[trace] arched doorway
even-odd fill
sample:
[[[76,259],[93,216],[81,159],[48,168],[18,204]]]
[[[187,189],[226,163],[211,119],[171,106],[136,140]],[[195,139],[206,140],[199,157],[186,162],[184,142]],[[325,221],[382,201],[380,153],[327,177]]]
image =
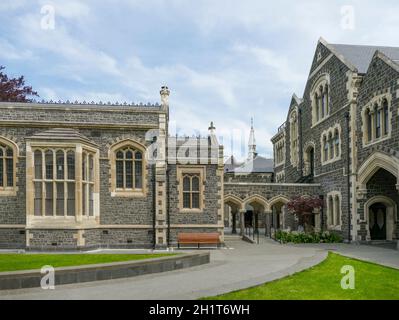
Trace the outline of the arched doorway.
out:
[[[378,202],[369,207],[369,215],[368,219],[370,236],[371,240],[387,240],[387,207],[382,203]]]
[[[392,241],[396,236],[397,206],[396,202],[389,198],[385,196],[376,196],[367,201],[364,209],[366,214],[365,216],[367,224],[367,236],[368,240],[374,241],[378,241],[385,240]]]

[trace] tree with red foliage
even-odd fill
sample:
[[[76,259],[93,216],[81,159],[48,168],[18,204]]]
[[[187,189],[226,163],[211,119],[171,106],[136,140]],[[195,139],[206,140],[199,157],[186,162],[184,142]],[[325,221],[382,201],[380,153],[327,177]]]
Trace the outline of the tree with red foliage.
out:
[[[291,199],[287,204],[287,208],[290,212],[295,214],[298,216],[300,224],[304,224],[305,230],[311,225],[310,219],[314,214],[314,210],[324,208],[324,201],[318,197],[297,196]]]
[[[33,102],[29,97],[38,96],[37,92],[33,90],[31,86],[26,86],[24,76],[21,76],[17,78],[10,78],[4,73],[1,71],[6,68],[0,65],[0,101],[7,102]]]

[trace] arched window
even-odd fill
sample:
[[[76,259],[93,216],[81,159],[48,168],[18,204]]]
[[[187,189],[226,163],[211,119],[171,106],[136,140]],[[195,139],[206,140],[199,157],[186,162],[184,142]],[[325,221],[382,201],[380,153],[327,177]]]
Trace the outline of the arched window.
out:
[[[334,210],[334,225],[337,226],[341,225],[341,214],[340,197],[337,195],[335,195],[334,204],[335,205]]]
[[[190,174],[192,175],[185,175],[183,178],[183,209],[200,209],[200,176],[195,174]]]
[[[382,113],[382,109],[380,108],[376,105],[375,107],[376,111],[375,132],[375,136],[377,140],[378,139],[381,137],[381,129]]]
[[[332,196],[329,196],[328,199],[328,225],[331,226],[334,224],[334,201]]]
[[[326,113],[326,115],[329,115],[329,89],[328,84],[325,84],[324,90],[324,94],[323,96],[324,102]]]
[[[290,149],[291,163],[294,167],[298,165],[298,138],[299,140],[298,133],[298,114],[296,110],[291,113],[290,120]]]
[[[315,106],[316,121],[317,123],[320,119],[319,104],[319,96],[317,92],[316,92],[314,96]]]
[[[141,151],[133,148],[129,146],[130,147],[124,147],[116,151],[116,188],[120,190],[141,190],[143,187],[143,155]]]
[[[334,158],[334,142],[333,137],[331,131],[328,136],[329,146],[329,158],[327,159],[331,159],[330,160]]]
[[[314,125],[323,120],[330,114],[330,108],[329,87],[329,83],[330,79],[328,74],[324,74],[316,81],[312,88],[310,92],[310,97],[312,101],[312,121],[313,125]]]
[[[366,126],[367,134],[367,142],[370,142],[372,139],[372,115],[370,109],[368,109],[366,110],[366,114],[367,128]]]
[[[320,86],[320,97],[321,113],[321,118],[323,119],[325,116],[325,96],[323,86]]]
[[[383,105],[383,119],[384,117],[383,124],[383,134],[384,136],[388,135],[389,131],[389,114],[388,101],[385,99],[384,98]]]
[[[340,141],[339,130],[337,129],[335,129],[334,134],[334,145],[335,153],[335,157],[339,157],[340,151]]]
[[[327,140],[327,138],[325,134],[323,137],[323,159],[325,163],[328,159],[328,156],[329,144]]]
[[[14,188],[14,177],[15,173],[14,162],[14,150],[9,146],[0,142],[0,190],[6,190],[4,189]]]

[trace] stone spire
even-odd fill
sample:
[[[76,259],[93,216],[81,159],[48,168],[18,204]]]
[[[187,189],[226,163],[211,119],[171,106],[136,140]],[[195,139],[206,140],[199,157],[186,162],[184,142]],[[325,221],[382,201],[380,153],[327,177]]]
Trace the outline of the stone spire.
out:
[[[253,122],[253,118],[251,118],[251,128],[249,140],[248,145],[248,159],[249,161],[255,159],[256,155],[257,157],[256,144],[255,135]]]

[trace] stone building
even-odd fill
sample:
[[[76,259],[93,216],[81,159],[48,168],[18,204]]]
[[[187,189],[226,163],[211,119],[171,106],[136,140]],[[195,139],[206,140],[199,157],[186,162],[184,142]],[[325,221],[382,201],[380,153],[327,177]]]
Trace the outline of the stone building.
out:
[[[168,132],[169,114],[169,90],[164,86],[161,91],[161,105],[147,105],[67,103],[0,103],[0,247],[36,249],[85,249],[101,247],[141,248],[154,247],[164,247],[175,244],[178,232],[218,232],[223,242],[223,149],[217,142],[213,125],[210,127],[209,136],[190,138],[171,137]]]
[[[393,241],[399,238],[398,206],[399,196],[399,124],[398,120],[399,96],[399,48],[331,44],[320,38],[318,43],[302,99],[293,95],[288,111],[287,119],[272,139],[274,145],[276,181],[285,184],[308,183],[321,185],[318,192],[325,200],[324,218],[316,222],[320,227],[340,233],[344,238],[359,242],[384,240]]]

